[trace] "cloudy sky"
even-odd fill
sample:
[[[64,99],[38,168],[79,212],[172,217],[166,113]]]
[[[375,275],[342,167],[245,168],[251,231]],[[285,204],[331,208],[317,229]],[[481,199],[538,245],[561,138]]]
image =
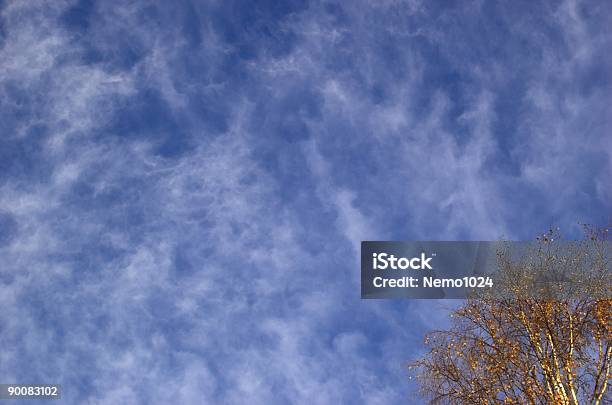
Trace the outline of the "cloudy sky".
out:
[[[65,404],[143,404],[242,403],[257,404],[418,403],[404,365],[421,353],[423,332],[445,325],[447,302],[360,300],[358,254],[360,240],[445,240],[530,239],[553,224],[572,237],[579,234],[578,222],[608,224],[612,208],[612,85],[612,3],[603,1],[486,1],[428,2],[395,0],[327,2],[273,1],[0,1],[0,383],[61,383]]]

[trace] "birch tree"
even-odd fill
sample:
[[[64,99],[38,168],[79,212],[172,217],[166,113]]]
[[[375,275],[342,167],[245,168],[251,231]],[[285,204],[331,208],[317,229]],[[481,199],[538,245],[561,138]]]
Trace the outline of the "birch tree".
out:
[[[450,329],[431,332],[426,338],[427,354],[421,359],[411,364],[411,374],[417,378],[423,395],[435,404],[612,404],[609,387],[612,356],[611,289],[607,246],[608,229],[595,230],[587,227],[585,240],[570,245],[558,243],[555,230],[539,237],[535,248],[519,260],[513,259],[507,251],[498,252],[499,270],[502,274],[503,295],[470,298],[452,314],[453,321]],[[561,269],[571,282],[538,286],[534,281],[537,277]],[[580,291],[568,291],[568,285],[572,288]]]

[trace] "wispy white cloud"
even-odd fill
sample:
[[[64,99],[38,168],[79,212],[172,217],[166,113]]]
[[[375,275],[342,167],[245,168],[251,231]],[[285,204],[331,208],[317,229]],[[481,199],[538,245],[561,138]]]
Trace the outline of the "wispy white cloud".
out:
[[[523,12],[475,3],[439,9],[425,2],[393,2],[311,6],[284,10],[225,8],[225,2],[176,7],[98,3],[87,12],[74,2],[8,2],[2,6],[0,58],[0,168],[0,308],[0,379],[4,382],[62,382],[65,403],[198,403],[204,400],[233,403],[398,403],[411,393],[402,364],[419,352],[422,332],[444,322],[445,310],[431,310],[428,304],[359,301],[358,244],[365,239],[428,239],[526,237],[548,221],[572,222],[586,215],[593,219],[609,210],[610,140],[605,135],[610,84],[596,73],[599,65],[609,66],[607,31],[586,18],[581,4],[566,2],[558,7],[543,6],[539,16],[554,36]],[[495,55],[505,42],[519,54]],[[590,18],[600,25],[610,18],[592,11]],[[493,16],[504,23],[498,32],[489,28]],[[65,21],[72,12],[81,24],[73,27]]]

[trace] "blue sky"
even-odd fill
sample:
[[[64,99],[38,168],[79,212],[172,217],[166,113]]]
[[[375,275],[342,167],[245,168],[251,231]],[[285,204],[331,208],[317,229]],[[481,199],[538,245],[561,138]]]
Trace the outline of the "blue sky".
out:
[[[447,301],[360,301],[358,252],[360,240],[445,240],[530,239],[553,224],[572,237],[579,235],[578,221],[607,224],[612,211],[611,52],[612,3],[596,1],[431,2],[394,0],[341,2],[223,1],[200,2],[0,1],[0,383],[62,383],[64,404],[250,403],[367,404],[419,403],[403,365],[421,353],[423,332],[445,325]]]

